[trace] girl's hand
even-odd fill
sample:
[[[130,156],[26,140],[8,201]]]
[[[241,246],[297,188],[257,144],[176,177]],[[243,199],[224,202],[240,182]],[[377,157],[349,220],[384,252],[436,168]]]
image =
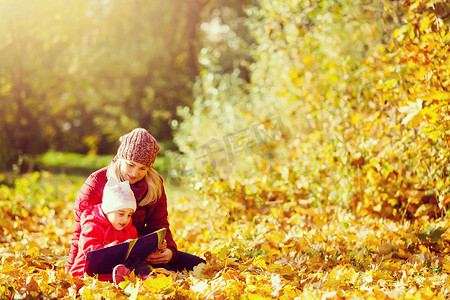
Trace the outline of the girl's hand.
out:
[[[171,249],[170,248],[166,248],[164,252],[161,253],[155,252],[151,254],[147,257],[147,262],[151,264],[165,264],[169,262],[172,258],[173,257],[173,253]]]

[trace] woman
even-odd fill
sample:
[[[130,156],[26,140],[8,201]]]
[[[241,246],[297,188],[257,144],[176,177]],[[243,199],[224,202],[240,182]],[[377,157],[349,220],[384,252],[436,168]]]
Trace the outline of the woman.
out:
[[[132,224],[136,227],[138,236],[153,232],[163,227],[167,228],[166,238],[167,248],[164,252],[151,254],[146,260],[154,267],[161,267],[175,271],[192,270],[195,265],[205,261],[199,257],[186,253],[177,250],[177,246],[173,239],[169,226],[166,195],[164,189],[162,179],[153,167],[159,148],[156,140],[148,131],[142,128],[137,128],[120,138],[121,143],[115,157],[108,167],[103,168],[91,174],[81,188],[75,200],[74,217],[74,227],[70,253],[66,266],[66,272],[71,269],[78,251],[78,243],[81,231],[80,224],[80,217],[87,208],[101,203],[104,188],[108,178],[114,177],[120,181],[128,181],[137,201],[137,209],[132,217]]]

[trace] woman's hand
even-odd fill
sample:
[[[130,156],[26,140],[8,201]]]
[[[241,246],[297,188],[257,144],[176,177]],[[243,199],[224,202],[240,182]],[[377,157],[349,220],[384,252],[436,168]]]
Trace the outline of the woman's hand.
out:
[[[147,257],[147,262],[149,262],[151,264],[165,264],[169,262],[172,259],[173,255],[173,251],[169,248],[167,248],[164,252],[160,253],[159,252],[155,252],[151,254]]]

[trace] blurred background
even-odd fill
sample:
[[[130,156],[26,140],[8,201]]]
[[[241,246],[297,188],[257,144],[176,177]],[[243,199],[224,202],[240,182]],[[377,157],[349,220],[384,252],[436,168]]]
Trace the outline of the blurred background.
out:
[[[173,141],[172,124],[178,124],[182,119],[176,112],[178,107],[191,107],[194,99],[193,87],[204,66],[199,61],[200,54],[207,44],[222,52],[216,58],[220,60],[224,72],[233,67],[232,59],[226,56],[232,47],[237,48],[239,41],[229,40],[231,34],[236,34],[245,38],[246,30],[240,19],[249,1],[206,1],[202,0],[138,1],[77,0],[61,1],[1,1],[0,6],[0,169],[30,171],[41,165],[77,157],[74,153],[96,155],[113,154],[117,148],[117,138],[136,127],[145,127],[159,140],[163,150],[178,150]]]
[[[450,35],[448,30],[450,1],[322,0],[178,0],[156,1],[132,0],[0,0],[0,167],[5,182],[10,174],[44,171],[86,174],[108,164],[118,147],[118,138],[136,127],[145,127],[156,137],[162,148],[155,165],[165,179],[190,179],[195,190],[220,189],[247,196],[246,201],[304,201],[317,205],[337,202],[354,209],[400,218],[420,212],[435,215],[445,212],[450,199],[449,160],[450,122],[448,105],[450,98],[449,53]]]

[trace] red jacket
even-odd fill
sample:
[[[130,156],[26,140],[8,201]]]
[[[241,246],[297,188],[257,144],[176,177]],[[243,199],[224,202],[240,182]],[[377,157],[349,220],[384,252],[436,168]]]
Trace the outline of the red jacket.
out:
[[[172,262],[177,257],[177,246],[173,239],[169,226],[166,195],[163,186],[161,197],[156,202],[147,205],[143,207],[139,207],[139,203],[147,193],[148,186],[144,179],[130,186],[137,201],[138,207],[132,218],[132,222],[137,230],[138,236],[144,235],[152,232],[164,227],[167,228],[166,239],[167,245],[173,252]],[[78,242],[81,230],[80,223],[80,219],[82,214],[87,208],[101,203],[104,187],[107,181],[106,172],[107,168],[102,168],[89,176],[79,191],[75,200],[74,213],[74,226],[70,252],[66,266],[66,271],[70,270],[75,260],[78,250]]]
[[[84,272],[87,252],[110,246],[124,242],[129,239],[133,239],[137,238],[137,231],[131,222],[122,230],[116,230],[109,221],[103,212],[99,203],[98,205],[92,206],[86,209],[81,216],[80,222],[81,226],[81,235],[79,236],[78,247],[78,252],[70,270],[70,273],[74,276],[81,277]]]

